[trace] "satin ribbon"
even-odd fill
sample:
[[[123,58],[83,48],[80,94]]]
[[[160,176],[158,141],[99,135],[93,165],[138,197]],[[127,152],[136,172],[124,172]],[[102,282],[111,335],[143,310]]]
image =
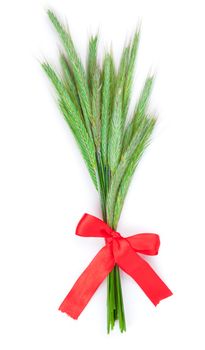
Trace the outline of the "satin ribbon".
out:
[[[149,264],[140,256],[137,253],[148,255],[157,255],[160,244],[159,235],[151,233],[144,233],[135,235],[128,237],[123,237],[117,232],[113,230],[103,221],[89,214],[84,214],[77,226],[76,231],[76,235],[84,237],[100,237],[105,238],[106,244],[97,254],[88,266],[80,276],[60,306],[59,310],[66,313],[73,318],[77,319],[99,286],[112,270],[116,264],[125,272],[133,278],[155,306],[163,299],[173,295],[170,290],[155,272]]]

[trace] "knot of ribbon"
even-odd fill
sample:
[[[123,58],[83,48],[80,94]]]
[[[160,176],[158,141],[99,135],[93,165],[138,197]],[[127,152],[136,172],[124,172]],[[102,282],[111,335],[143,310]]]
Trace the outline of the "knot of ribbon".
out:
[[[97,254],[80,276],[60,306],[59,310],[66,313],[73,318],[77,319],[99,286],[112,270],[116,264],[125,272],[132,277],[155,306],[163,299],[173,295],[170,290],[155,272],[152,268],[138,253],[149,255],[157,255],[159,250],[160,242],[159,235],[151,233],[144,233],[138,234],[128,237],[123,237],[117,232],[110,228],[105,222],[94,216],[85,213],[77,225],[76,231],[76,235],[84,237],[101,237],[105,239],[106,244]]]

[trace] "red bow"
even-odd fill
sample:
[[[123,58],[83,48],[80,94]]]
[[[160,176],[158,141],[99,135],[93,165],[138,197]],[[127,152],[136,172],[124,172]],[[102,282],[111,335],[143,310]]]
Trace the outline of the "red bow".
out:
[[[79,223],[76,229],[76,235],[86,237],[101,237],[106,239],[106,244],[98,253],[80,276],[60,306],[59,310],[66,313],[73,318],[77,319],[101,283],[112,270],[116,264],[124,271],[133,278],[145,293],[155,306],[163,299],[172,295],[172,293],[147,262],[135,252],[148,255],[157,255],[160,244],[159,235],[150,233],[139,234],[124,238],[117,232],[113,230],[103,221],[89,214],[84,214]]]

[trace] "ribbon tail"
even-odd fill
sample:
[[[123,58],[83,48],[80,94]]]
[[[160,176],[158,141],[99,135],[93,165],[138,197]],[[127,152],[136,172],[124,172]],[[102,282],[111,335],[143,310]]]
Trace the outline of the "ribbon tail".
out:
[[[77,319],[99,286],[107,276],[112,270],[115,264],[113,255],[109,245],[107,245],[101,249],[88,266],[80,276],[62,303],[59,308],[60,311],[64,312],[72,318]]]
[[[123,270],[133,278],[141,288],[150,300],[155,306],[162,300],[172,295],[173,294],[169,288],[166,285],[160,278],[148,263],[137,254],[135,252],[130,246],[124,241],[120,248],[119,252],[115,258],[117,263],[120,267]]]

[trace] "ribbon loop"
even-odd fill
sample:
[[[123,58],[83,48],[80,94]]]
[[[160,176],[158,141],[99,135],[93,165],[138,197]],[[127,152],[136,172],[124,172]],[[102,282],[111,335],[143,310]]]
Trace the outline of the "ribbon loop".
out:
[[[76,231],[76,235],[87,237],[100,237],[105,238],[106,244],[98,253],[91,262],[78,279],[58,309],[66,313],[73,318],[77,319],[99,286],[112,270],[116,263],[125,272],[131,276],[137,283],[155,306],[163,299],[173,295],[170,290],[145,260],[136,253],[151,255],[157,255],[160,244],[159,236],[157,234],[147,233],[134,235],[126,238],[121,236],[120,233],[113,230],[103,221],[89,214],[84,214],[77,226]]]
[[[79,222],[76,229],[76,235],[86,237],[99,237],[108,238],[112,236],[111,232],[113,231],[105,222],[96,217],[86,213],[83,216]]]
[[[140,234],[134,235],[127,238],[128,241],[134,250],[142,254],[149,255],[157,255],[160,246],[160,242],[159,235],[152,233],[142,233]]]

